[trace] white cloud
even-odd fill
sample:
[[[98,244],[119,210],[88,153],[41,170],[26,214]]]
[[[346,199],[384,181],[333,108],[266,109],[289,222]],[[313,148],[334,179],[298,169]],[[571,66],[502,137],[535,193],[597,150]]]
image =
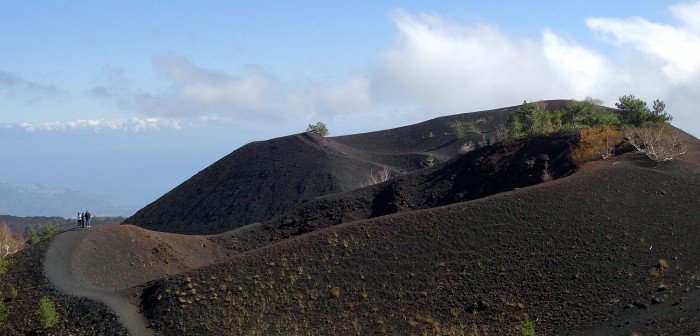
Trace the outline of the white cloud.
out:
[[[603,77],[605,72],[609,70],[603,57],[579,45],[572,41],[566,41],[547,29],[543,32],[542,43],[544,54],[555,74],[571,93],[579,96],[583,93],[592,93],[599,80]]]
[[[392,17],[397,33],[396,42],[378,54],[376,63],[357,73],[325,80],[302,78],[283,80],[259,66],[252,65],[232,73],[205,68],[184,57],[171,55],[155,57],[152,64],[165,85],[162,89],[134,89],[124,85],[119,71],[112,71],[112,84],[97,86],[92,90],[93,96],[108,97],[119,101],[121,107],[156,120],[178,120],[184,124],[232,122],[251,125],[262,122],[282,124],[329,118],[341,122],[354,119],[358,122],[369,115],[383,115],[395,125],[422,120],[427,117],[519,104],[524,100],[601,98],[610,106],[622,95],[630,93],[649,101],[658,98],[666,101],[669,110],[680,125],[700,125],[698,114],[700,78],[700,19],[700,2],[671,6],[668,11],[679,21],[677,25],[655,23],[642,18],[588,18],[585,23],[591,31],[605,37],[610,49],[601,54],[545,27],[538,38],[524,38],[509,36],[496,26],[482,23],[464,24],[447,21],[436,15],[397,13]]]
[[[700,70],[700,32],[689,29],[683,25],[677,27],[651,22],[639,17],[627,19],[607,18],[590,18],[585,21],[589,28],[607,37],[612,37],[612,41],[618,46],[630,45],[640,51],[643,55],[654,58],[662,62],[664,74],[673,82],[680,83],[692,79]],[[694,6],[687,6],[681,11],[678,6],[671,12],[685,24],[694,24],[693,29],[697,29],[697,19],[700,15],[700,5],[695,4]]]
[[[163,56],[155,59],[155,66],[172,85],[172,93],[183,100],[209,107],[221,107],[240,108],[250,110],[263,109],[267,98],[278,90],[277,81],[268,73],[258,66],[248,66],[240,76],[233,76],[220,72],[204,69],[196,66],[184,58],[175,56]]]
[[[382,54],[380,67],[372,82],[372,92],[377,100],[390,104],[417,105],[436,114],[467,112],[479,109],[520,103],[524,100],[585,97],[603,71],[605,62],[602,57],[570,41],[566,41],[549,30],[544,30],[542,40],[513,39],[494,26],[479,24],[468,26],[447,22],[437,16],[425,15],[412,16],[400,11],[394,18],[399,36],[397,45]]]
[[[700,1],[697,1],[693,3],[681,3],[668,7],[671,14],[681,22],[684,28],[696,34],[700,34],[700,21],[697,16],[700,15]]]
[[[321,115],[334,116],[365,111],[369,109],[371,101],[368,91],[369,82],[365,77],[355,76],[345,80],[320,80],[298,79],[288,82],[281,81],[274,75],[257,66],[246,66],[240,73],[232,74],[201,67],[184,57],[169,55],[155,58],[153,63],[155,69],[166,84],[166,89],[147,91],[129,89],[130,93],[124,94],[124,85],[117,87],[109,83],[95,86],[90,92],[94,97],[114,99],[122,107],[136,111],[142,115],[185,120],[195,123],[231,122],[246,123],[308,119]]]
[[[612,57],[619,57],[612,60],[616,69],[614,85],[606,85],[614,89],[636,93],[648,100],[658,97],[666,102],[668,111],[675,117],[673,123],[695,134],[700,135],[700,75],[700,12],[700,0],[693,3],[682,3],[669,7],[670,14],[679,21],[677,25],[655,23],[639,17],[622,19],[618,18],[589,18],[586,23],[590,29],[613,43],[620,52]]]
[[[540,40],[516,39],[505,34],[498,27],[481,24],[464,25],[448,22],[435,15],[409,15],[400,11],[394,18],[398,33],[397,43],[381,54],[379,66],[371,82],[372,99],[385,105],[402,106],[406,109],[417,107],[434,115],[474,111],[487,108],[514,105],[526,100],[583,98],[589,96],[602,99],[611,105],[622,95],[630,93],[649,101],[659,98],[665,101],[677,124],[698,134],[700,126],[698,88],[700,88],[700,36],[699,32],[700,2],[674,6],[669,9],[680,22],[678,26],[665,25],[638,18],[628,19],[594,18],[585,21],[592,31],[612,36],[612,52],[602,54],[544,28]]]
[[[96,131],[103,130],[122,130],[131,131],[158,130],[163,128],[172,129],[179,129],[185,127],[181,121],[171,119],[157,118],[132,118],[130,119],[94,119],[90,120],[84,119],[68,121],[61,121],[37,123],[22,123],[18,126],[28,132],[46,131],[83,130],[92,130]]]

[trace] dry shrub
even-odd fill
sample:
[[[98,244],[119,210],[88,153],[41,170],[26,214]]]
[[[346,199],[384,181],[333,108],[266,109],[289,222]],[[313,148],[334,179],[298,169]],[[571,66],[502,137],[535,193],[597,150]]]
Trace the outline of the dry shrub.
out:
[[[463,154],[471,151],[475,148],[473,143],[471,142],[466,142],[462,144],[459,150],[459,152]]]
[[[614,154],[615,147],[622,142],[623,136],[621,132],[611,127],[604,128],[588,128],[580,130],[580,138],[578,146],[572,151],[571,156],[572,160],[578,165],[596,158],[606,159]]]
[[[666,123],[658,123],[652,125],[640,127],[627,127],[625,130],[625,139],[640,152],[644,153],[650,159],[656,162],[672,161],[675,157],[687,153],[687,146],[680,132],[674,129]]]
[[[365,182],[361,183],[361,187],[365,187],[369,186],[388,181],[390,178],[390,173],[388,169],[389,168],[384,167],[382,170],[378,171],[376,175],[371,171],[369,176]]]
[[[24,239],[22,237],[13,235],[9,227],[5,224],[0,224],[0,257],[5,257],[15,253],[21,250],[25,245]]]
[[[550,170],[549,169],[548,163],[545,162],[545,164],[543,170],[541,174],[541,179],[543,183],[549,182],[553,180],[553,176]]]

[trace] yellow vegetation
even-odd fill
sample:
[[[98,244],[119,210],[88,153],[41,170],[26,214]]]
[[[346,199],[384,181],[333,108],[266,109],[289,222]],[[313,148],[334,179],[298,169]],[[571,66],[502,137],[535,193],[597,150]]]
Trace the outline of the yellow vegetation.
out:
[[[615,147],[622,142],[623,136],[621,132],[611,127],[604,128],[588,128],[580,130],[580,138],[578,146],[571,152],[571,157],[575,164],[581,164],[596,158],[606,159],[613,155]]]

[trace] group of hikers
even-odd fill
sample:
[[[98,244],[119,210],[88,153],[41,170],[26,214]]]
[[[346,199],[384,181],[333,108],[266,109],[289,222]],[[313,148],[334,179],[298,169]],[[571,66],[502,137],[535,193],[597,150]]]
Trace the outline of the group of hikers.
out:
[[[89,228],[91,223],[91,215],[88,210],[84,213],[78,213],[77,218],[78,228],[83,229],[87,227]]]

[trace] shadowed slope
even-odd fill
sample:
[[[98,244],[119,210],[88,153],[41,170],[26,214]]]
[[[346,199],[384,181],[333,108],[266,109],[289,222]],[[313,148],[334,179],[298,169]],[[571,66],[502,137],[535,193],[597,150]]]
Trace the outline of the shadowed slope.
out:
[[[540,183],[544,180],[559,178],[571,174],[576,168],[569,158],[570,149],[577,145],[578,137],[574,134],[566,133],[505,141],[469,152],[434,168],[413,172],[370,187],[316,198],[303,203],[277,218],[232,234],[220,235],[224,245],[249,250],[272,242],[337,224],[402,212],[440,206],[475,199]]]
[[[237,150],[208,167],[166,194],[125,221],[152,230],[183,233],[208,233],[221,232],[279,215],[302,199],[351,189],[348,181],[337,178],[349,171],[361,172],[370,170],[368,164],[353,162],[344,158],[342,153],[329,150],[323,146],[324,140],[310,135],[303,134],[248,144]],[[361,176],[355,176],[357,182]]]
[[[145,291],[144,305],[150,321],[164,334],[258,334],[323,333],[454,334],[472,332],[494,334],[517,334],[519,321],[528,315],[539,333],[558,335],[606,334],[627,336],[633,331],[654,334],[673,332],[687,334],[700,332],[700,315],[674,310],[674,303],[688,312],[700,309],[698,290],[700,270],[697,219],[700,174],[697,167],[683,162],[654,166],[633,159],[549,183],[448,206],[397,214],[335,226],[237,256],[232,262],[157,281]],[[659,323],[646,324],[650,317]]]

